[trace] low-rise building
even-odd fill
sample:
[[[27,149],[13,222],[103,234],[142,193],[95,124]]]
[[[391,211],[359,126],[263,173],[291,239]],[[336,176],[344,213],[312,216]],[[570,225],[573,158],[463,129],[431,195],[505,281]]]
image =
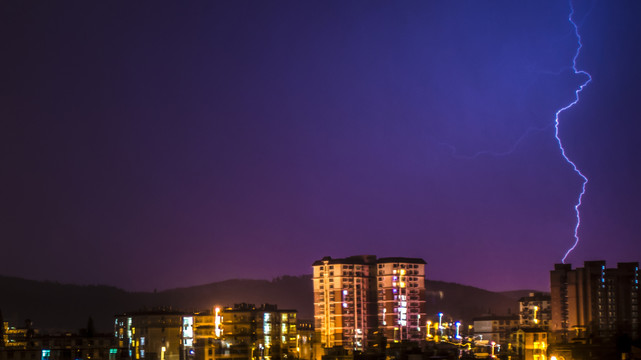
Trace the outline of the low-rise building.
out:
[[[276,305],[264,304],[258,307],[252,304],[241,303],[232,307],[216,308],[212,311],[194,312],[177,311],[170,308],[161,308],[127,313],[115,316],[115,336],[117,348],[124,357],[139,360],[203,360],[226,359],[278,359],[290,357],[300,358],[300,339],[297,328],[297,312],[293,310],[280,310]]]
[[[314,326],[314,320],[306,320],[298,319],[297,328],[298,332],[296,336],[297,338],[297,350],[300,359],[310,360],[315,358],[315,354],[322,354],[322,351],[316,347],[320,347],[320,343],[315,339]]]
[[[2,335],[2,342],[0,343],[0,347],[3,347],[11,349],[24,349],[34,345],[33,340],[34,336],[38,334],[38,330],[33,328],[31,322],[27,319],[25,327],[20,327],[10,326],[9,322],[1,322],[0,334]]]
[[[131,359],[158,360],[181,360],[183,355],[182,338],[183,317],[190,314],[169,308],[156,308],[149,310],[144,310],[117,315],[115,321],[115,336],[119,350]]]
[[[231,307],[223,308],[217,311],[220,321],[220,331],[219,336],[220,346],[215,358],[232,359],[262,358],[269,359],[278,359],[298,356],[297,345],[298,338],[297,325],[297,312],[293,310],[279,310],[276,305],[264,304],[259,307],[243,303]]]
[[[478,317],[473,319],[474,327],[473,325],[475,338],[491,343],[493,342],[506,348],[510,342],[511,334],[518,328],[519,322],[519,315],[513,315],[502,316],[492,315],[485,315],[487,316]]]
[[[0,345],[0,360],[118,360],[122,357],[118,350],[113,334],[96,334],[85,331],[78,334],[68,332],[52,334],[41,333],[38,329],[34,329],[29,321],[24,328],[12,327],[6,322],[2,322],[2,341]]]
[[[217,313],[213,313],[209,310],[188,315],[182,317],[182,352],[185,360],[214,360],[216,351],[219,347],[218,341],[219,325],[215,320],[219,317]]]
[[[549,344],[548,335],[547,331],[541,328],[533,328],[530,327],[526,328],[519,328],[514,334],[512,345],[514,350],[521,360],[547,360],[547,351]]]
[[[529,295],[519,299],[519,327],[530,327],[548,329],[551,318],[550,295],[545,293],[529,293]]]

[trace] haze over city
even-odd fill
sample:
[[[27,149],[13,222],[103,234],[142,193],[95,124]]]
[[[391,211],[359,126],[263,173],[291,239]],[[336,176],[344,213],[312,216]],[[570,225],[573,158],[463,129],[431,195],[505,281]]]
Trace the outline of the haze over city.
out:
[[[0,3],[0,37],[2,45],[0,92],[0,160],[3,166],[0,181],[1,275],[82,284],[109,284],[131,290],[169,289],[235,278],[269,279],[276,276],[310,274],[312,263],[324,256],[343,257],[360,254],[425,258],[427,278],[471,285],[490,290],[549,289],[549,272],[574,242],[575,204],[582,181],[562,157],[554,135],[554,112],[570,103],[586,78],[570,68],[579,43],[568,17],[571,8],[565,1],[422,1],[418,2],[340,1],[213,1],[184,3],[10,2]],[[580,265],[587,260],[605,260],[609,263],[638,261],[641,253],[639,131],[641,82],[640,3],[633,1],[574,1],[575,17],[583,44],[576,66],[593,76],[575,107],[561,114],[559,132],[568,155],[589,179],[581,210],[581,241],[565,262]]]

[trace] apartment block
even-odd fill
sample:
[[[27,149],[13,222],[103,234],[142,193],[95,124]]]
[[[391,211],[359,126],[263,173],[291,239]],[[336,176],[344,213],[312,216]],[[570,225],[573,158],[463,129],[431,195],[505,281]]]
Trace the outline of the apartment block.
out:
[[[350,349],[362,350],[367,347],[368,341],[373,341],[374,333],[377,329],[375,268],[376,262],[375,256],[355,256],[342,259],[334,259],[327,257],[315,262],[313,266],[314,306],[315,328],[323,347],[333,347],[338,346]]]
[[[417,341],[425,339],[426,304],[425,279],[425,261],[421,259],[409,258],[382,258],[377,261],[377,288],[378,296],[377,300],[379,327],[386,339],[397,342],[406,340]]]
[[[549,344],[548,341],[548,333],[540,328],[531,328],[519,328],[514,334],[515,340],[513,346],[519,359],[528,360],[544,360],[548,359],[547,352]]]
[[[551,299],[550,295],[545,293],[529,293],[529,295],[519,299],[519,326],[523,328],[533,328],[548,329],[551,318],[551,304],[550,306]]]
[[[519,321],[519,315],[485,315],[473,319],[474,336],[484,342],[491,343],[493,342],[506,348],[514,332],[518,329]]]
[[[218,307],[214,309],[200,312],[185,312],[164,308],[127,313],[115,316],[115,339],[117,343],[119,358],[154,360],[203,360],[226,359],[232,360],[301,358],[300,346],[301,340],[298,335],[297,311],[278,309],[276,305],[266,304],[258,306],[252,304],[243,303],[228,307]]]
[[[133,359],[162,360],[182,360],[184,355],[181,341],[182,335],[183,318],[190,314],[168,308],[157,308],[150,310],[144,310],[117,315],[115,321],[115,336],[120,351],[124,352],[126,357]]]
[[[407,340],[418,341],[424,338],[425,312],[425,260],[413,258],[382,258],[377,260],[375,256],[366,255],[335,259],[326,257],[313,263],[314,311],[316,333],[323,347],[342,347],[349,350],[363,350],[384,339],[390,342]]]
[[[626,334],[635,339],[639,339],[640,333],[639,298],[641,294],[639,290],[639,262],[619,263],[616,268],[606,268],[605,261],[587,261],[582,268],[572,269],[571,264],[557,264],[550,274],[551,286],[551,317],[550,330],[554,333],[556,342],[573,342],[580,341],[587,342],[589,338],[604,341],[610,341],[619,334]]]
[[[217,323],[219,324],[216,329],[220,344],[219,350],[216,354],[216,359],[251,359],[255,358],[266,359],[278,359],[292,357],[301,358],[298,349],[297,314],[296,310],[286,310],[278,309],[276,305],[264,304],[258,307],[252,304],[241,303],[230,307],[223,308],[216,311]]]
[[[214,360],[216,356],[216,350],[220,348],[218,340],[220,332],[220,325],[218,319],[218,312],[205,311],[187,315],[182,318],[182,343],[184,359],[189,360]]]

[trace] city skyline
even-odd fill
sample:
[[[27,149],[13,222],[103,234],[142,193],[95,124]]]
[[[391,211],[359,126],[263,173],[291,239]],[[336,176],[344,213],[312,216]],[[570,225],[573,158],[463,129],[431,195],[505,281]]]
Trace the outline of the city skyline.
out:
[[[554,138],[554,113],[570,103],[585,78],[570,69],[577,45],[568,2],[492,3],[437,1],[398,4],[382,2],[305,2],[276,1],[267,3],[235,2],[197,2],[188,4],[10,3],[0,4],[0,37],[5,45],[0,86],[0,109],[3,174],[0,178],[0,235],[4,240],[0,260],[0,275],[83,284],[105,284],[132,290],[168,289],[238,278],[270,279],[278,276],[312,274],[312,262],[325,256],[340,258],[355,255],[425,258],[427,278],[470,285],[494,291],[525,289],[549,291],[549,272],[573,244],[574,206],[582,181],[563,159]],[[641,250],[639,214],[640,131],[637,84],[641,82],[638,12],[641,4],[633,2],[574,1],[575,17],[583,44],[576,66],[593,76],[577,105],[560,116],[559,134],[569,156],[589,179],[581,210],[580,242],[565,262],[577,266],[593,259],[615,263],[639,260]]]

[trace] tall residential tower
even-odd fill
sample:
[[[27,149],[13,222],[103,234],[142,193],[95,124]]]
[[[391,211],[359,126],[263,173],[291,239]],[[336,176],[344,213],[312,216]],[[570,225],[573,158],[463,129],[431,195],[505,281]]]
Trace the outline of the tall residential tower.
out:
[[[413,258],[382,258],[377,260],[375,256],[368,255],[334,259],[326,257],[313,263],[314,309],[315,329],[323,347],[333,347],[338,346],[353,350],[364,350],[370,345],[385,339],[390,342],[408,340],[417,341],[424,338],[425,310],[425,260]]]
[[[377,297],[379,328],[389,341],[401,341],[405,340],[418,341],[425,338],[426,305],[425,278],[425,260],[413,258],[391,258],[382,258],[377,261],[377,281],[378,299]]]
[[[350,349],[363,350],[371,339],[376,328],[376,313],[374,272],[376,256],[353,256],[342,259],[334,259],[327,257],[313,263],[314,305],[315,328],[324,347],[341,346]]]
[[[619,263],[616,268],[606,268],[605,261],[587,261],[582,268],[572,269],[571,264],[556,264],[554,270],[550,272],[551,288],[551,311],[552,315],[550,329],[557,337],[557,341],[563,342],[591,338],[600,339],[604,341],[612,340],[617,334],[628,334],[634,339],[639,339],[641,328],[639,312],[639,263]]]

